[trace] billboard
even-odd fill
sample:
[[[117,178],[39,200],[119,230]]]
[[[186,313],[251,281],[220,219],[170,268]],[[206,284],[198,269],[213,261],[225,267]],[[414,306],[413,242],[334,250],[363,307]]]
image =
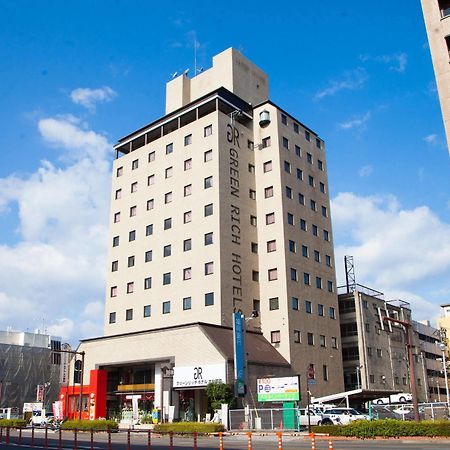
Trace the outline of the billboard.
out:
[[[300,398],[300,393],[299,376],[294,376],[292,377],[269,378],[257,379],[257,400],[260,402],[270,402],[293,401],[298,401]]]
[[[239,311],[233,313],[233,325],[234,347],[234,359],[235,391],[235,395],[239,397],[244,397],[246,392],[245,377],[246,379],[246,369],[245,352],[244,315]]]

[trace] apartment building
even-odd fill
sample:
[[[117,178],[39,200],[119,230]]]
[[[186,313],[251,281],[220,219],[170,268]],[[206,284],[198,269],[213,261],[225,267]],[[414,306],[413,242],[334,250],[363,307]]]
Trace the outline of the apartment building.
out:
[[[120,139],[115,147],[116,157],[113,166],[108,266],[105,306],[105,329],[103,337],[82,341],[80,349],[86,352],[83,393],[117,409],[128,402],[119,396],[137,396],[140,403],[147,399],[153,407],[173,406],[175,416],[205,414],[205,398],[197,388],[206,386],[193,375],[198,367],[211,378],[233,383],[232,314],[238,309],[245,317],[249,371],[249,391],[256,389],[255,378],[282,374],[299,375],[303,394],[309,377],[309,387],[315,396],[341,391],[343,387],[339,324],[325,146],[319,135],[269,100],[269,81],[265,73],[235,49],[229,49],[213,57],[213,67],[191,78],[184,74],[167,83],[166,115]],[[109,406],[91,409],[86,403],[83,413],[96,417],[109,411]]]
[[[450,51],[450,0],[421,0],[422,6],[429,44],[436,80],[442,113],[447,139],[447,143],[450,150]]]

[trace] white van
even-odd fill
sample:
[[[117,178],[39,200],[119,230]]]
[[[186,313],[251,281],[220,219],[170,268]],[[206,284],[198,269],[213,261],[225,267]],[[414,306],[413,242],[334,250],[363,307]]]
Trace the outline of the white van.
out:
[[[307,427],[308,425],[308,413],[309,415],[309,422],[311,426],[317,425],[321,425],[322,416],[316,412],[312,409],[309,410],[309,412],[304,408],[300,408],[299,411],[300,426],[303,427]]]

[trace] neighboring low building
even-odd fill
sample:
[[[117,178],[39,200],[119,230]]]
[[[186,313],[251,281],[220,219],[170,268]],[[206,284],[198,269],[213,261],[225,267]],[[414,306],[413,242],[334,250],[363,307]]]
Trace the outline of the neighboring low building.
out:
[[[409,303],[397,300],[392,302],[385,301],[383,293],[360,285],[355,285],[353,291],[339,294],[339,305],[345,389],[350,390],[356,389],[383,390],[398,392],[411,392],[410,385],[410,374],[404,327],[391,321],[385,320],[384,316],[411,323],[411,311]],[[419,401],[427,401],[427,390],[423,367],[420,356],[420,347],[417,335],[413,334],[413,352],[415,356],[415,374],[418,397]]]
[[[51,408],[51,403],[57,400],[60,387],[61,367],[61,354],[53,351],[61,349],[61,339],[46,334],[10,331],[0,331],[0,408],[17,407],[21,411],[25,402],[31,402],[42,401],[47,408]]]
[[[450,345],[449,347],[450,337],[450,304],[441,304],[441,315],[437,321],[437,325],[440,331],[442,341],[447,347],[447,351],[450,351]]]

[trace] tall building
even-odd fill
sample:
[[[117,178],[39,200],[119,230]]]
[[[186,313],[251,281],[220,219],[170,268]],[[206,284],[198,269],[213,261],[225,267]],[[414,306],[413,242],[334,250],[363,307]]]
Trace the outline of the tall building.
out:
[[[430,49],[436,80],[446,134],[448,146],[450,150],[450,50],[450,0],[421,0]]]
[[[303,394],[309,377],[309,387],[316,396],[343,390],[343,386],[332,234],[324,142],[316,133],[269,100],[269,85],[267,75],[237,51],[230,48],[213,58],[213,67],[192,78],[184,74],[167,83],[165,116],[120,139],[117,145],[113,171],[104,337],[83,341],[80,348],[86,351],[85,380],[89,386],[89,370],[99,371],[96,376],[108,378],[107,402],[118,405],[116,394],[126,385],[137,395],[148,395],[154,406],[171,404],[179,411],[190,393],[172,394],[178,388],[192,386],[191,371],[203,364],[218,379],[232,383],[232,315],[235,310],[243,311],[248,332],[249,379],[283,373],[300,376]],[[197,391],[194,400],[196,414],[202,414],[204,399]],[[169,366],[174,378],[165,383],[164,371]],[[256,386],[251,380],[249,386],[251,397]],[[213,365],[223,368],[214,373]]]

